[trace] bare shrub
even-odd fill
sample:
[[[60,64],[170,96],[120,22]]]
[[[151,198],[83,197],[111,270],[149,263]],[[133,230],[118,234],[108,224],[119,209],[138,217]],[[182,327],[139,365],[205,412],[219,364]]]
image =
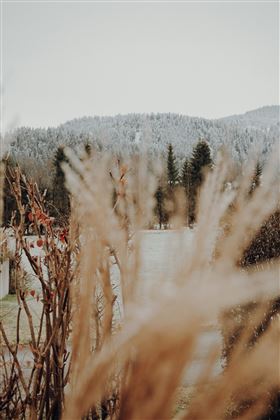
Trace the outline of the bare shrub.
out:
[[[18,303],[16,336],[13,341],[7,336],[2,320],[0,326],[2,337],[2,355],[3,375],[1,379],[1,412],[8,418],[42,418],[43,414],[48,418],[57,418],[61,416],[64,397],[64,391],[69,373],[69,363],[67,363],[70,354],[66,343],[69,338],[71,313],[70,308],[70,287],[74,272],[73,264],[75,257],[75,250],[72,245],[76,242],[68,240],[70,233],[56,231],[52,224],[52,219],[46,214],[44,199],[36,185],[26,179],[18,168],[10,172],[10,185],[17,203],[18,211],[12,218],[11,224],[14,234],[15,246],[14,261],[16,273],[16,291]],[[21,340],[21,322],[22,312],[27,316],[30,340],[28,350],[33,360],[30,366],[26,367],[23,355],[23,346]],[[37,282],[34,289],[28,290],[23,280],[24,272],[21,263],[22,253],[27,258]],[[28,241],[24,235],[26,212],[27,216],[32,224],[37,235],[35,243]],[[36,320],[30,308],[30,301],[35,299],[38,303],[39,323],[35,324]],[[29,204],[23,205],[21,193],[23,184],[26,190]],[[43,250],[43,254],[39,256],[33,255],[32,250],[35,246]]]

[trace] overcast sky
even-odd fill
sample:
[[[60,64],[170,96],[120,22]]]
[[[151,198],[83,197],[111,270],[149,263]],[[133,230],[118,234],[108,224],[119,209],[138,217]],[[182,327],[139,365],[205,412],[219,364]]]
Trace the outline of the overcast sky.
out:
[[[21,2],[13,3],[8,1],[3,3],[2,31],[3,59],[2,63],[4,98],[4,125],[54,126],[72,118],[87,115],[110,115],[137,112],[172,112],[212,118],[243,112],[261,106],[279,103],[279,54],[278,50],[279,18],[279,4],[275,2],[244,2],[126,3],[99,3]]]

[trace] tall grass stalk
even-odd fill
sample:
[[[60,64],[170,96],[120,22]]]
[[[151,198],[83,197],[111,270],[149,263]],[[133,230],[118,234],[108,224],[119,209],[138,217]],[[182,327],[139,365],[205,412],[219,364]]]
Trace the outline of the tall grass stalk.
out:
[[[180,190],[176,194],[176,214],[172,213],[171,226],[175,227],[180,251],[171,267],[172,275],[169,284],[159,276],[153,279],[153,289],[144,288],[143,263],[143,230],[149,227],[154,217],[154,196],[159,168],[150,164],[145,157],[116,161],[110,156],[93,155],[90,159],[82,161],[68,149],[69,164],[64,165],[68,186],[72,196],[72,219],[66,242],[58,244],[56,229],[50,225],[46,225],[44,238],[47,255],[47,278],[41,275],[43,262],[30,262],[47,298],[42,307],[42,324],[46,330],[46,338],[41,331],[39,337],[30,322],[31,341],[33,341],[34,373],[27,381],[17,359],[19,337],[15,348],[9,344],[2,324],[2,334],[12,358],[12,367],[5,375],[5,384],[2,388],[4,412],[18,412],[19,418],[107,419],[171,419],[176,411],[176,392],[185,382],[186,375],[193,363],[199,337],[210,324],[215,329],[224,327],[223,314],[235,307],[253,302],[258,304],[250,323],[246,324],[223,374],[213,378],[212,372],[217,361],[222,357],[219,347],[214,345],[206,356],[204,369],[198,379],[187,408],[177,415],[184,419],[221,419],[235,416],[244,419],[258,418],[266,411],[275,390],[279,389],[278,361],[279,325],[277,319],[272,319],[266,330],[250,348],[246,344],[263,317],[265,305],[279,295],[278,273],[279,263],[275,261],[263,265],[262,270],[247,270],[240,268],[239,259],[265,219],[274,212],[278,204],[275,162],[267,166],[263,174],[262,185],[248,198],[253,167],[249,165],[236,188],[226,188],[231,162],[219,156],[215,167],[208,176],[200,193],[197,222],[192,231],[192,241],[181,240],[189,231],[185,227],[186,216]],[[30,207],[35,209],[43,200],[28,181]],[[20,248],[28,255],[21,229],[14,223],[15,232]],[[7,399],[7,393],[18,387],[11,404]],[[165,264],[173,250],[168,248],[161,263]],[[57,314],[53,320],[49,320],[51,310]],[[67,313],[64,304],[67,292]]]

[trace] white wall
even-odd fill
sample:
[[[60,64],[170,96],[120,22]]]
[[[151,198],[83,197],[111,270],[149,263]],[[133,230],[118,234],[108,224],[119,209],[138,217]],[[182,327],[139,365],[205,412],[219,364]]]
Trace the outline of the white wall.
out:
[[[3,264],[0,264],[0,299],[6,296],[9,292],[9,261],[8,259],[4,261]]]

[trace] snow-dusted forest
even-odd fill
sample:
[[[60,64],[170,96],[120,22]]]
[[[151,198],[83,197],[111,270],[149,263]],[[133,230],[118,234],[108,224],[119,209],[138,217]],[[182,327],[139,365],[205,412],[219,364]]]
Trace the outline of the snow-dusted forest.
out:
[[[119,115],[111,117],[84,117],[71,120],[57,127],[47,128],[37,128],[23,127],[10,131],[6,136],[10,149],[11,155],[18,159],[35,159],[37,163],[43,164],[52,157],[59,144],[76,148],[86,143],[93,145],[98,150],[109,151],[115,154],[121,154],[125,152],[131,154],[137,153],[145,145],[151,156],[159,156],[166,152],[167,144],[172,143],[178,160],[182,162],[185,157],[190,155],[195,144],[201,138],[206,139],[215,154],[221,146],[225,145],[234,159],[238,161],[244,161],[247,157],[248,151],[254,150],[265,157],[279,138],[279,106],[268,106],[240,115],[212,120],[176,114],[137,114]]]

